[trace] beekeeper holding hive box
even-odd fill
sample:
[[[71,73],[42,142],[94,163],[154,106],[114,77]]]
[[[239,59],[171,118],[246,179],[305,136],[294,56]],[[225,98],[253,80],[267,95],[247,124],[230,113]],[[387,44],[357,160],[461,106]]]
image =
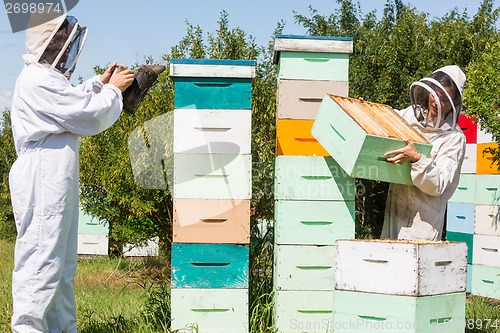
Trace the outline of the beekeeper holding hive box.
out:
[[[466,146],[466,138],[457,124],[458,118],[462,108],[462,93],[466,80],[466,76],[458,66],[452,65],[438,69],[429,76],[413,83],[410,88],[411,106],[398,112],[409,124],[423,135],[433,145],[430,157],[420,154],[411,141],[405,140],[407,144],[404,148],[390,151],[385,154],[387,161],[394,163],[411,162],[411,178],[414,186],[391,183],[388,194],[383,228],[381,238],[388,238],[426,240],[436,241],[441,240],[445,218],[445,212],[448,201],[457,187]]]

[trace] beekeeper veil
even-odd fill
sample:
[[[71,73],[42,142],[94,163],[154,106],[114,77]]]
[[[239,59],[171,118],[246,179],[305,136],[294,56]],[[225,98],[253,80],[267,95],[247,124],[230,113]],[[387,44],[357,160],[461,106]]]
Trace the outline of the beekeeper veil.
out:
[[[462,110],[462,93],[466,79],[464,72],[457,66],[453,65],[451,66],[446,66],[435,71],[430,76],[413,83],[410,88],[410,94],[412,105],[416,118],[422,126],[435,129],[448,130],[455,128],[459,115]]]
[[[79,26],[78,21],[75,17],[63,15],[52,20],[30,28],[26,32],[26,44],[28,53],[24,56],[27,64],[34,63],[51,69],[59,72],[69,79],[76,67],[76,63],[85,43],[87,35],[87,28]]]

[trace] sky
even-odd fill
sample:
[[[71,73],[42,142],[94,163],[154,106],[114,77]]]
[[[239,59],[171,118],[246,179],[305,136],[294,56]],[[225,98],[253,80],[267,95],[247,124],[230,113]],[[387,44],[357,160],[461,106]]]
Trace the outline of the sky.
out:
[[[285,21],[283,34],[306,35],[306,29],[296,24],[294,18],[294,12],[310,17],[309,6],[317,10],[319,15],[328,15],[338,8],[337,1],[333,0],[255,0],[251,1],[223,0],[187,0],[183,1],[151,0],[134,1],[130,0],[80,0],[77,6],[68,13],[79,20],[80,24],[88,27],[89,35],[71,82],[76,83],[79,76],[85,79],[89,78],[94,74],[92,68],[97,65],[106,66],[115,60],[128,66],[144,63],[146,57],[152,57],[157,61],[161,61],[162,57],[186,35],[188,22],[194,26],[199,25],[205,34],[216,32],[218,19],[224,9],[229,15],[229,28],[240,28],[249,35],[253,36],[258,45],[265,45],[270,41],[278,22]],[[5,9],[0,12],[0,60],[2,71],[0,75],[0,110],[9,107],[16,79],[23,66],[22,56],[25,51],[25,32],[12,33]],[[450,1],[428,0],[403,0],[404,3],[415,7],[418,11],[428,13],[431,18],[441,18],[456,7],[461,14],[466,8],[470,18],[476,13],[482,0],[456,0]],[[372,11],[377,10],[377,17],[381,17],[386,0],[359,0],[363,16]],[[500,0],[494,0],[495,7],[500,6]]]

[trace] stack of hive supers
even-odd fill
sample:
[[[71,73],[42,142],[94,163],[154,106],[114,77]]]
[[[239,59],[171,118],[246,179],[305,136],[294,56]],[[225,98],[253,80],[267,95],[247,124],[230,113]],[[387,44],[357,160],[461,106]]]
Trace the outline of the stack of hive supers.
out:
[[[255,74],[255,61],[217,60],[171,59],[170,74],[174,81],[174,145],[173,206],[174,210],[171,285],[172,329],[180,329],[196,323],[199,332],[236,333],[248,331],[248,277],[249,261],[251,178],[251,121],[252,87]]]
[[[421,154],[428,156],[432,147],[426,140],[389,106],[383,104],[368,102],[363,100],[349,98],[332,94],[328,94],[321,103],[317,117],[312,128],[312,134],[344,170],[352,177],[396,183],[413,185],[410,175],[410,162],[394,164],[386,161],[385,152],[405,147],[404,139],[410,139]]]
[[[333,327],[333,332],[390,332],[388,331],[418,333],[441,332],[464,332],[465,319],[466,279],[466,243],[418,241],[383,240],[337,240],[337,258]]]
[[[492,136],[484,131],[471,118],[461,115],[458,123],[466,137],[466,150],[461,172],[459,184],[453,196],[449,201],[447,209],[446,234],[446,240],[466,242],[469,248],[468,255],[468,282],[467,291],[477,295],[500,299],[500,173],[497,163],[493,163],[492,155],[488,152],[488,148],[498,148],[498,143],[493,142]]]
[[[348,95],[348,73],[349,55],[352,51],[352,39],[344,38],[278,35],[275,39],[274,61],[279,65],[278,79],[277,124],[277,153],[275,171],[275,206],[274,287],[275,291],[274,308],[274,325],[281,332],[325,332],[331,324],[333,313],[333,296],[335,261],[335,243],[337,239],[354,239],[354,180],[346,174],[313,137],[310,132],[320,103],[327,92]]]
[[[79,210],[77,254],[86,255],[107,255],[109,251],[109,241],[108,237],[109,231],[109,225],[105,222],[100,222],[97,218],[85,213],[80,206]]]

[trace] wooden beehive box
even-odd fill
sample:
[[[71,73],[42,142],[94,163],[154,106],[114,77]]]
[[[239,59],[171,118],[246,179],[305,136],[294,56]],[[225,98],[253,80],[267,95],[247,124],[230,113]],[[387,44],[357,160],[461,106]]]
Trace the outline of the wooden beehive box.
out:
[[[388,162],[384,154],[389,151],[406,147],[405,138],[413,141],[416,147],[421,154],[428,156],[432,147],[426,140],[389,106],[335,95],[327,94],[322,101],[316,119],[312,128],[311,133],[345,171],[352,177],[412,185],[409,162],[397,164]]]
[[[252,99],[252,88],[256,62],[247,60],[227,60],[205,59],[170,59],[170,75],[173,79],[175,84],[174,105],[175,109],[251,109]]]
[[[411,296],[422,296],[464,292],[466,287],[467,247],[465,243],[398,240],[383,240],[341,240],[337,241],[335,289],[340,290]]]

